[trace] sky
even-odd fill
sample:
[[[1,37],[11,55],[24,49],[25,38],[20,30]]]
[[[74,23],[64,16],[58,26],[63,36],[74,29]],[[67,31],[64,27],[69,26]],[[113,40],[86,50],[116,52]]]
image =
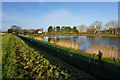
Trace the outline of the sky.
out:
[[[34,29],[43,28],[44,31],[47,31],[47,28],[50,26],[69,26],[73,27],[74,26],[78,26],[82,24],[84,24],[87,26],[88,26],[92,23],[97,20],[103,22],[103,24],[105,24],[110,21],[113,20],[118,20],[118,3],[116,2],[2,2],[2,30],[5,31],[13,25],[21,26],[23,30],[24,29]]]
[[[119,0],[0,0],[3,2],[119,2]]]

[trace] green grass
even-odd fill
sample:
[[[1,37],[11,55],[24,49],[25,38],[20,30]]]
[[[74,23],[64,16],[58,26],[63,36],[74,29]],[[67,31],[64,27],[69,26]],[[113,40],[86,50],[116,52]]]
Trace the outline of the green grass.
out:
[[[73,54],[72,57],[68,57],[70,56],[68,51],[70,50],[67,48],[66,48],[52,44],[49,43],[50,42],[45,42],[32,39],[28,38],[26,38],[26,40],[32,42],[37,43],[36,45],[37,47],[40,43],[41,47],[39,48],[41,48],[46,51],[47,51],[55,56],[57,56],[57,55],[62,59],[69,63],[70,61],[70,64],[75,65],[77,67],[84,69],[85,71],[89,69],[88,66],[89,58],[89,54],[87,53],[82,52],[73,50],[72,51],[71,53]],[[113,78],[116,77],[118,79],[119,76],[118,75],[120,72],[119,73],[120,66],[119,62],[120,62],[119,60],[115,62],[114,61],[113,59],[107,58],[102,58],[102,62],[98,60],[98,58],[95,54],[93,59],[93,55],[91,55],[91,61],[90,63],[92,67],[90,69],[95,76],[105,79],[103,78],[111,78],[109,77]],[[58,50],[59,50],[59,53],[55,52]],[[110,77],[108,76],[109,74],[110,76]],[[50,46],[48,45],[50,44]],[[113,73],[115,74],[112,74]]]
[[[87,53],[77,50],[71,49],[57,45],[53,44],[51,44],[48,42],[41,41],[39,42],[43,42],[45,44],[50,44],[52,46],[57,48],[60,49],[68,51],[71,50],[71,52],[75,53],[73,54],[77,54],[87,57],[89,57],[89,53]],[[116,62],[114,62],[114,59],[104,57],[101,59],[105,62],[111,63],[112,64],[116,64],[114,65],[118,64],[116,65],[120,66],[120,60],[116,60]],[[97,60],[98,60],[98,56],[96,55],[94,55],[94,59]],[[91,58],[93,58],[93,54],[91,54]],[[40,40],[36,40],[38,41]]]
[[[104,58],[103,56],[102,60],[102,64],[103,63],[105,68],[115,71],[118,71],[120,66],[120,60],[116,60],[114,63],[114,60],[110,58]],[[75,50],[71,49],[72,50],[72,54],[75,56],[77,57],[76,58],[80,59],[81,56],[81,61],[82,60],[88,62],[89,54],[87,53],[82,52],[78,50]],[[64,50],[68,52],[70,49],[63,47],[56,45],[48,43],[50,42],[39,41],[41,42],[45,45],[46,44],[50,44],[53,48],[54,49],[59,49],[57,50],[61,49],[59,50]],[[91,62],[92,64],[96,64],[101,65],[99,62],[98,57],[97,55],[94,55],[94,59],[92,54],[91,53]],[[67,53],[63,51],[64,52],[61,51],[62,53],[69,54]],[[77,55],[74,54],[79,54],[80,56],[78,57]],[[38,40],[37,39],[37,41],[38,41]]]
[[[86,71],[89,70],[91,70],[92,74],[93,74],[98,77],[103,79],[106,78],[115,78],[113,77],[117,78],[119,77],[118,74],[120,73],[119,70],[120,70],[119,61],[117,62],[119,63],[113,61],[113,59],[107,58],[102,58],[102,62],[98,60],[97,56],[95,54],[94,59],[92,54],[91,59],[90,65],[93,66],[89,69],[88,63],[89,61],[89,54],[87,53],[82,52],[73,50],[72,51],[71,53],[73,54],[71,58],[69,54],[69,50],[70,49],[66,48],[52,44],[48,43],[50,42],[45,42],[36,40],[29,38],[20,36],[22,39],[27,41],[28,42],[32,43],[32,45],[34,45],[38,47],[44,51],[46,51],[49,55],[49,53],[56,57],[56,56],[65,61],[66,62],[70,63],[70,64],[80,68]],[[113,73],[115,74],[112,74]]]
[[[60,49],[67,50],[71,50],[75,53],[73,54],[79,54],[86,57],[89,57],[89,53],[82,52],[78,50],[71,49],[57,45],[52,44],[50,45],[52,46]],[[116,64],[114,65],[118,64],[116,65],[120,66],[120,60],[116,60],[116,62],[114,62],[114,60],[110,58],[106,58],[104,57],[101,59],[105,62],[111,63],[112,64]],[[98,56],[96,55],[94,55],[94,59],[97,60],[98,60]],[[50,44],[49,42],[40,41],[43,42],[45,44]],[[93,57],[92,53],[91,55],[91,59]],[[92,35],[87,34],[90,36]],[[101,36],[103,35],[98,35]],[[113,35],[108,35],[111,36]],[[40,35],[39,33],[38,35]],[[37,41],[39,41],[38,39]],[[94,36],[95,36],[95,35],[94,34]],[[96,34],[96,36],[97,36],[97,35]]]
[[[51,63],[56,66],[60,66],[64,69],[68,70],[68,72],[72,75],[74,75],[72,76],[76,79],[83,79],[88,78],[86,79],[90,78],[94,78],[97,79],[84,71],[73,66],[64,61],[57,57],[52,55],[49,53],[41,49],[41,48],[34,45],[26,41],[25,42],[29,45],[30,45],[31,48],[33,48],[38,51],[46,57],[50,62]],[[47,43],[49,42],[44,42]]]
[[[59,66],[56,66],[50,63],[50,61],[43,56],[45,55],[41,55],[41,53],[40,52],[35,50],[36,49],[31,48],[22,40],[16,36],[15,36],[11,34],[6,34],[2,39],[3,43],[2,44],[2,54],[3,52],[2,59],[2,75],[3,79],[6,78],[43,78],[48,79],[52,78],[57,79],[55,78],[62,79],[72,79],[74,78],[70,73],[69,75],[68,71]]]

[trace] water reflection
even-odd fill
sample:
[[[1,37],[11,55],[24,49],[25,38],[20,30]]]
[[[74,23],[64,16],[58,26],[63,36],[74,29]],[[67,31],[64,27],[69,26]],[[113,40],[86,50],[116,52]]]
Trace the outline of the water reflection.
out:
[[[50,39],[55,39],[55,45],[57,41],[60,40],[65,39],[63,40],[68,40],[76,42],[77,42],[81,43],[79,44],[82,45],[82,47],[81,51],[86,52],[86,48],[91,45],[113,45],[117,47],[120,47],[120,43],[118,42],[120,42],[120,38],[116,37],[95,37],[81,36],[53,36],[49,37],[45,37],[45,41],[50,41]]]

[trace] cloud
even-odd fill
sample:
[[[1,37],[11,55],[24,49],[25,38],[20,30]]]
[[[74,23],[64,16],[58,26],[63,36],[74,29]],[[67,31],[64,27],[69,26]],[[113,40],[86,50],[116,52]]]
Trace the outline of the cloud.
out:
[[[55,25],[73,25],[77,23],[79,22],[77,21],[81,21],[81,17],[80,16],[76,16],[71,13],[70,11],[64,10],[57,10],[53,11],[47,14],[42,17],[42,23],[46,24]]]
[[[21,26],[24,28],[40,28],[40,27],[44,28],[45,32],[50,25],[55,26],[57,25],[62,26],[69,26],[73,27],[75,24],[75,26],[80,24],[78,23],[81,21],[81,17],[79,16],[73,15],[72,12],[71,12],[67,10],[53,10],[55,11],[48,12],[42,16],[41,15],[37,15],[37,17],[34,16],[30,14],[26,15],[23,14],[19,15],[21,14],[16,14],[12,15],[4,14],[3,19],[3,25],[8,27],[10,27],[6,25],[8,24],[10,25],[15,24]]]

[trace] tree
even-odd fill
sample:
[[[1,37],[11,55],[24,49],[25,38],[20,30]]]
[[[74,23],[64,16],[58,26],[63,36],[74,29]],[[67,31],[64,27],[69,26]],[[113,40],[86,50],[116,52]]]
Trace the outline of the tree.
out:
[[[37,29],[36,28],[35,33],[38,33],[38,31],[42,31],[43,33],[43,28],[39,28],[41,29]]]
[[[30,29],[29,32],[31,33],[35,33],[35,29]]]
[[[95,34],[96,30],[95,26],[92,24],[87,28],[86,32],[91,34]]]
[[[72,28],[71,30],[71,27],[67,26],[63,26],[62,28],[61,26],[61,32],[71,32]]]
[[[86,32],[91,34],[95,34],[96,30],[95,28],[90,28],[88,27],[86,31]]]
[[[97,31],[100,31],[102,27],[102,22],[98,21],[94,21],[96,22],[92,23],[92,27],[93,25],[95,27]]]
[[[95,29],[95,26],[92,24],[87,28],[91,29]]]
[[[29,33],[29,31],[25,29],[24,29],[20,32],[23,33]]]
[[[91,26],[91,27],[95,27],[90,29],[92,29],[96,28],[96,29],[95,33],[97,30],[99,35],[100,33],[100,31],[103,25],[102,26],[102,22],[98,21],[96,21],[92,23]]]
[[[78,33],[78,30],[77,30],[75,25],[72,29],[72,32],[77,33]]]
[[[12,29],[7,29],[9,30],[6,32],[11,33],[14,31]]]
[[[107,23],[106,22],[105,26],[109,32],[110,33],[114,34],[118,34],[118,21],[111,21]]]
[[[85,32],[86,30],[86,25],[82,24],[81,26],[80,24],[79,31],[80,32]]]
[[[43,28],[41,28],[40,29],[43,33]]]
[[[49,26],[48,31],[49,32],[53,32],[53,30],[52,26]]]
[[[108,29],[113,28],[118,28],[118,22],[116,21],[111,21],[106,24],[105,23],[105,27]]]
[[[56,32],[60,32],[60,26],[56,26]]]
[[[61,32],[65,32],[65,26],[62,26],[61,28]]]
[[[66,28],[65,26],[65,32],[71,32],[72,28],[71,30],[71,27],[67,26]]]
[[[12,27],[10,29],[15,32],[17,33],[21,33],[22,29],[20,26],[12,25]]]
[[[36,28],[35,33],[39,33],[37,32],[41,30],[41,29],[37,29]]]

